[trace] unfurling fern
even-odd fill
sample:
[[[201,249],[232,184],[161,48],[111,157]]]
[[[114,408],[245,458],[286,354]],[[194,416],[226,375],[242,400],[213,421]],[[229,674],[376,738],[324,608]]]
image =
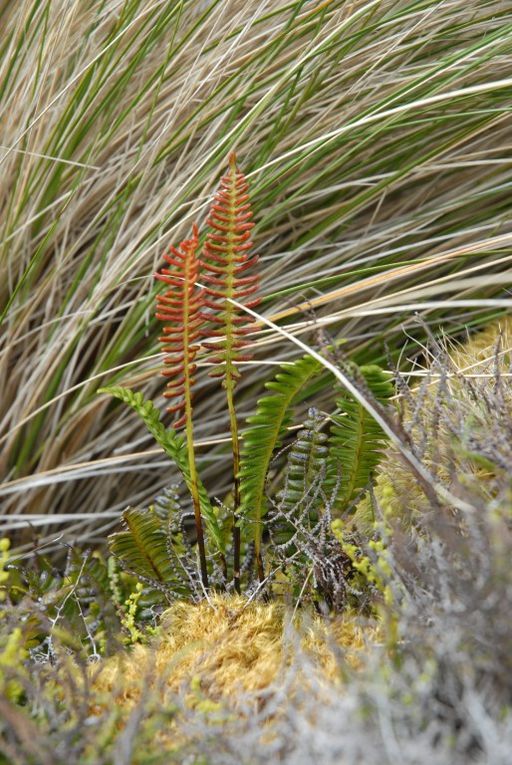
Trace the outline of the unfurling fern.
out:
[[[240,493],[240,452],[237,417],[234,402],[234,389],[240,375],[237,363],[248,359],[246,334],[250,331],[254,319],[242,311],[233,301],[252,308],[260,301],[254,295],[258,287],[258,273],[249,274],[258,262],[258,255],[250,255],[251,243],[251,230],[254,226],[249,198],[247,181],[236,165],[236,155],[232,153],[229,159],[229,170],[222,178],[207,220],[208,230],[204,251],[202,280],[206,283],[204,304],[208,310],[203,317],[210,322],[208,329],[201,332],[210,339],[202,343],[214,365],[211,375],[222,378],[227,397],[230,425],[233,461],[233,516],[234,579],[235,589],[240,593],[240,562],[241,544],[238,514],[241,502]]]

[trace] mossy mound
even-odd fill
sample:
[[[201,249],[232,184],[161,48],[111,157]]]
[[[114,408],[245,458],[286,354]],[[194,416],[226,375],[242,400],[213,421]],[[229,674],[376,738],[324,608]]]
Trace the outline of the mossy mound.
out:
[[[291,615],[281,603],[250,602],[239,596],[213,595],[198,604],[178,602],[162,615],[159,637],[149,646],[138,645],[106,662],[95,679],[95,687],[98,692],[113,693],[119,703],[129,705],[140,697],[142,684],[147,683],[158,689],[163,701],[168,701],[178,692],[185,695],[192,706],[206,702],[224,702],[232,709],[251,698],[257,703],[259,694],[280,680],[293,664],[293,683],[304,683],[296,660],[299,655],[316,666],[327,681],[336,682],[340,679],[340,653],[349,667],[356,668],[367,643],[378,639],[379,630],[377,622],[363,622],[358,618],[346,615],[330,621],[304,614],[295,615],[292,624]]]

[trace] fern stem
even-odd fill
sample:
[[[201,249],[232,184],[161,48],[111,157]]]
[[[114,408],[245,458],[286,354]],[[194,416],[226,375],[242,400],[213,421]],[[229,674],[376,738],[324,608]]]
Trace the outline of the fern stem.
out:
[[[201,579],[204,588],[208,589],[208,578],[204,537],[200,504],[197,469],[195,459],[191,396],[190,385],[186,379],[185,392],[186,439],[187,443],[188,460],[191,482],[190,490],[193,502],[197,540],[199,552]],[[188,378],[187,368],[185,365],[185,370],[186,378]]]
[[[192,413],[191,374],[189,354],[185,353],[183,362],[184,382],[184,399],[185,427],[189,468],[191,481],[190,490],[193,502],[197,540],[199,552],[201,579],[204,588],[208,589],[208,577],[204,536],[201,512],[197,470],[195,458],[194,436]],[[185,321],[183,327],[183,342],[184,348],[189,348],[189,324]],[[189,315],[189,290],[185,288],[183,292],[184,310],[184,317]],[[188,286],[189,274],[189,263],[187,259],[187,272],[186,277]]]
[[[240,448],[238,430],[238,425],[234,401],[234,382],[230,374],[226,379],[225,383],[228,409],[229,413],[233,462],[233,477],[234,481],[233,486],[233,578],[235,590],[239,595],[241,591],[240,580],[241,552],[241,536],[239,524],[240,517],[239,512],[241,503],[240,498]]]
[[[252,322],[241,315],[235,301],[242,298],[247,305],[254,306],[259,300],[253,296],[258,286],[258,274],[246,275],[258,262],[258,256],[248,255],[252,246],[251,233],[253,226],[248,184],[242,172],[238,169],[234,152],[229,157],[228,171],[222,178],[207,220],[209,229],[204,247],[203,273],[202,278],[205,284],[205,305],[211,313],[205,315],[212,320],[213,326],[205,335],[211,332],[214,341],[207,340],[203,343],[216,365],[211,375],[222,377],[226,392],[229,415],[232,446],[234,482],[233,527],[234,589],[240,593],[241,530],[239,525],[241,500],[240,483],[240,447],[234,397],[234,389],[240,377],[236,364],[250,357],[244,351],[248,343],[245,337]]]

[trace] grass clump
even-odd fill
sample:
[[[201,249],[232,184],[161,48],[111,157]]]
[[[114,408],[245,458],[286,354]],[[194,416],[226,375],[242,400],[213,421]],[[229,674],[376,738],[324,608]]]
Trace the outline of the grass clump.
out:
[[[355,354],[359,364],[384,363],[384,339],[397,357],[405,329],[419,337],[415,314],[453,334],[507,307],[510,163],[504,151],[510,132],[509,50],[512,18],[504,3],[427,2],[383,0],[348,5],[344,0],[311,2],[180,2],[169,7],[125,0],[121,4],[71,3],[63,7],[27,0],[1,5],[4,44],[0,52],[1,108],[3,113],[1,215],[1,375],[5,383],[1,405],[2,497],[5,534],[21,534],[27,516],[43,542],[64,531],[73,539],[100,540],[127,506],[147,502],[177,476],[162,475],[162,458],[138,421],[95,395],[100,384],[118,384],[154,397],[157,342],[149,283],[165,243],[182,241],[210,203],[213,187],[229,152],[236,147],[252,186],[257,222],[253,235],[261,260],[262,313],[312,343],[315,330],[309,311]],[[195,391],[196,433],[199,468],[215,495],[229,491],[229,468],[218,470],[230,431],[224,392],[204,379]],[[290,360],[294,353],[275,330],[263,330],[249,339],[259,366]],[[262,377],[257,365],[243,362],[244,377],[238,388],[240,412],[251,412]],[[26,530],[21,541],[29,545],[33,534]]]

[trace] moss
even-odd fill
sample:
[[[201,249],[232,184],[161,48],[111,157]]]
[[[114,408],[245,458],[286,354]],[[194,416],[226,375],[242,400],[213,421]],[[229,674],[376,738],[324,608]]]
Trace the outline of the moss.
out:
[[[196,707],[198,703],[222,702],[233,708],[246,701],[245,694],[250,693],[256,702],[259,694],[279,680],[299,651],[303,651],[322,671],[326,679],[333,681],[339,678],[339,661],[336,656],[338,649],[343,648],[349,666],[357,667],[367,640],[376,638],[378,631],[377,623],[363,624],[356,617],[345,616],[328,623],[318,617],[301,615],[293,622],[301,639],[294,640],[287,629],[289,616],[281,603],[249,602],[242,597],[216,595],[200,603],[178,602],[162,616],[159,640],[150,646],[137,646],[105,663],[95,683],[97,691],[116,692],[120,703],[131,704],[140,696],[141,677],[150,675],[161,685],[162,701],[168,701],[178,690],[186,690],[188,704]],[[302,682],[299,675],[294,682]]]

